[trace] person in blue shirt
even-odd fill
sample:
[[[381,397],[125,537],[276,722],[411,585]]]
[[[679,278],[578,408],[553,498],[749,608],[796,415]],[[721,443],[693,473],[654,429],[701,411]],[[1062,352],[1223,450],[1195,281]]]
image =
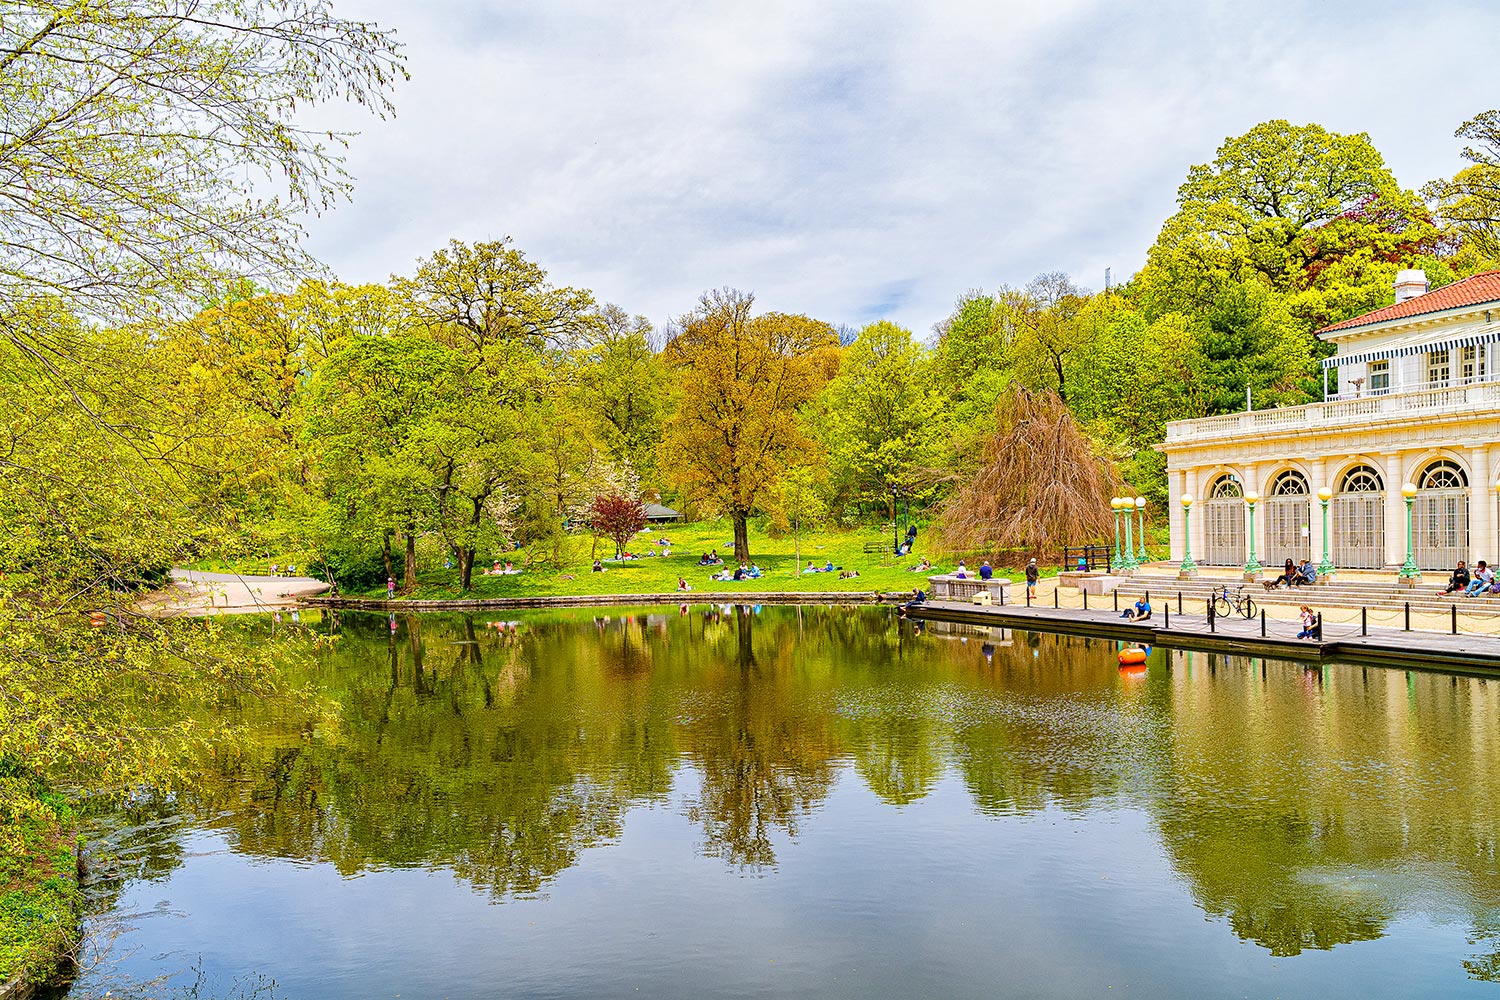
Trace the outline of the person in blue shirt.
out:
[[[979,575],[982,580],[990,580],[993,576],[993,570],[987,560],[982,562],[982,564],[979,570]]]
[[[1132,622],[1147,621],[1151,615],[1151,607],[1143,594],[1132,607],[1121,613],[1121,617]]]

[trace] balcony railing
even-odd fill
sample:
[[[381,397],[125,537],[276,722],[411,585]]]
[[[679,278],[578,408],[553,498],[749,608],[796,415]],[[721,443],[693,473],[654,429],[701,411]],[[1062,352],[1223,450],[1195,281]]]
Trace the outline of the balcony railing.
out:
[[[1221,416],[1168,422],[1165,442],[1171,444],[1240,437],[1249,440],[1271,433],[1317,430],[1420,414],[1429,416],[1491,409],[1500,410],[1500,382],[1489,381],[1413,391],[1371,394],[1300,406],[1251,411]]]

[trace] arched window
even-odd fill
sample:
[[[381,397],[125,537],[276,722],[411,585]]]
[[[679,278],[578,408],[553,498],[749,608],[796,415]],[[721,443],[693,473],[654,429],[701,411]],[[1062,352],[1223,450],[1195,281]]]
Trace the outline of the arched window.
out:
[[[1468,486],[1467,477],[1462,468],[1456,463],[1450,460],[1442,459],[1429,464],[1423,472],[1418,485],[1421,490],[1443,490],[1462,489]]]
[[[1240,484],[1232,475],[1225,474],[1213,481],[1208,492],[1209,499],[1219,499],[1240,498],[1243,494]]]
[[[1378,471],[1367,465],[1357,465],[1345,472],[1342,478],[1339,493],[1381,493],[1384,489],[1382,480]]]
[[[1293,496],[1305,496],[1309,494],[1308,484],[1302,474],[1294,470],[1288,470],[1279,474],[1273,482],[1270,495],[1274,497]]]

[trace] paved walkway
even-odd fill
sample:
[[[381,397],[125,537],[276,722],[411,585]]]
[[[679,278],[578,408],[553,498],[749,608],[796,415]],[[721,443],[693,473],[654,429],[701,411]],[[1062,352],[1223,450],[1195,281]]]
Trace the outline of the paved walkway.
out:
[[[1112,610],[1013,605],[987,607],[939,600],[911,610],[912,617],[980,625],[1093,635],[1138,643],[1281,657],[1297,660],[1354,659],[1415,668],[1500,671],[1500,637],[1483,634],[1447,634],[1371,624],[1362,628],[1358,621],[1338,622],[1325,618],[1322,640],[1298,640],[1298,624],[1275,619],[1216,618],[1211,625],[1202,614],[1178,614],[1173,603],[1159,607],[1151,622],[1130,624]]]
[[[328,582],[306,577],[281,577],[215,573],[176,568],[171,571],[172,585],[153,594],[141,603],[147,614],[163,616],[204,616],[216,614],[259,613],[300,606],[307,598],[330,590]]]

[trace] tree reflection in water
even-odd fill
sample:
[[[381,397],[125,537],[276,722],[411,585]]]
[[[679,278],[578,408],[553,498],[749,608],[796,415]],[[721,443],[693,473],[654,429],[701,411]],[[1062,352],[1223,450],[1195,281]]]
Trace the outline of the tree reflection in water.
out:
[[[1465,966],[1475,978],[1495,977],[1499,905],[1500,686],[1475,679],[1338,666],[1304,672],[1298,665],[1156,650],[1145,678],[1122,678],[1108,642],[931,627],[921,636],[880,608],[697,607],[511,614],[518,628],[467,617],[386,618],[344,614],[333,642],[287,665],[312,694],[296,703],[247,701],[235,708],[257,737],[248,747],[204,761],[187,802],[249,854],[330,862],[346,875],[382,867],[445,868],[496,899],[538,893],[586,849],[619,837],[627,811],[643,803],[673,804],[696,827],[702,851],[738,869],[766,874],[846,775],[892,806],[918,808],[946,778],[962,784],[976,813],[1001,817],[1055,809],[1080,818],[1096,810],[1134,809],[1150,817],[1171,864],[1205,912],[1278,956],[1379,937],[1398,914],[1426,908],[1464,913],[1480,950]]]

